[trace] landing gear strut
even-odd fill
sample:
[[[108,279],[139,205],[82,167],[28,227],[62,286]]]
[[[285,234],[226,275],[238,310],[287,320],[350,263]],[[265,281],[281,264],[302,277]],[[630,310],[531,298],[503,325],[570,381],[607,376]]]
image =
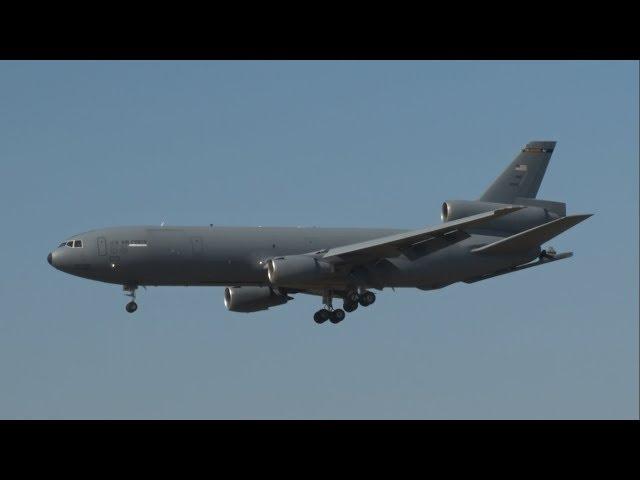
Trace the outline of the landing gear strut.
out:
[[[136,302],[135,301],[135,292],[137,288],[137,286],[124,285],[122,289],[126,292],[125,295],[130,297],[133,299],[128,303],[126,304],[125,308],[128,313],[132,313],[136,311],[138,307]]]

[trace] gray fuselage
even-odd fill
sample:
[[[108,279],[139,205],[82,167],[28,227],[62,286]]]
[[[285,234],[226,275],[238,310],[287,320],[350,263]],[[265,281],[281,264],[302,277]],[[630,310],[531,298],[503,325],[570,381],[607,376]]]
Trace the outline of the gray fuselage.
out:
[[[250,286],[269,285],[264,261],[274,257],[308,253],[377,238],[405,231],[400,229],[291,227],[183,227],[136,226],[104,228],[73,236],[72,240],[81,240],[83,247],[60,246],[51,253],[48,260],[57,269],[78,276],[99,281],[130,286]],[[462,280],[528,262],[539,254],[540,249],[508,255],[479,256],[470,252],[473,248],[493,242],[503,237],[502,232],[470,231],[466,233],[458,232],[452,236],[429,240],[395,256],[382,259],[367,267],[368,287],[414,287],[424,289],[438,288]],[[348,278],[338,278],[332,288],[348,287]]]

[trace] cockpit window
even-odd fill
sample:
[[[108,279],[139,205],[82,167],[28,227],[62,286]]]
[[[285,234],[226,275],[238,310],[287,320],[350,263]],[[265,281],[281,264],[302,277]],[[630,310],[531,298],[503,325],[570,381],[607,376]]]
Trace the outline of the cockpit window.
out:
[[[71,240],[66,242],[62,242],[59,246],[60,247],[65,247],[63,246],[75,248],[79,248],[83,247],[82,240]]]

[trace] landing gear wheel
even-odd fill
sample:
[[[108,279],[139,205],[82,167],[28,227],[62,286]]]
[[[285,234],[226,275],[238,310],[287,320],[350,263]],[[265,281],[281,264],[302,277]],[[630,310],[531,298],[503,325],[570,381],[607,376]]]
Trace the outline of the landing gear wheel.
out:
[[[370,305],[374,303],[376,299],[376,297],[374,293],[369,291],[364,291],[359,297],[359,301],[360,305],[365,307]]]
[[[321,309],[314,314],[314,321],[319,324],[323,323],[330,318],[331,314],[329,311],[325,309]]]
[[[357,304],[359,297],[357,291],[353,290],[352,290],[348,292],[347,293],[344,298],[345,303],[351,303],[349,304],[355,303]]]
[[[358,307],[358,303],[357,301],[352,303],[351,302],[347,302],[345,301],[343,305],[344,311],[349,313],[355,311]]]
[[[343,309],[337,309],[330,312],[330,321],[334,324],[336,324],[340,322],[344,319],[346,315]]]
[[[136,311],[138,307],[137,308],[137,304],[133,301],[127,303],[125,308],[128,313],[132,313]]]

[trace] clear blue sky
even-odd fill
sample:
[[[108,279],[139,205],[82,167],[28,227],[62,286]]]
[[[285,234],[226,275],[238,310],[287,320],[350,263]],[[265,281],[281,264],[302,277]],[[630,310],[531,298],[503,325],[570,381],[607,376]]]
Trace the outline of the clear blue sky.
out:
[[[291,62],[0,62],[0,195],[4,243],[0,284],[0,418],[638,418],[638,251],[639,81],[638,62]],[[559,251],[574,250],[573,259],[471,285],[462,284],[431,292],[404,290],[380,292],[375,306],[353,312],[340,326],[314,324],[311,316],[320,307],[318,298],[300,296],[285,306],[249,316],[225,311],[222,288],[151,288],[139,291],[136,315],[124,312],[125,298],[118,287],[68,276],[49,267],[45,255],[71,234],[105,226],[137,224],[379,226],[415,228],[439,222],[439,206],[444,199],[475,199],[529,139],[559,141],[538,198],[567,201],[569,213],[596,213],[593,217],[549,243]]]

